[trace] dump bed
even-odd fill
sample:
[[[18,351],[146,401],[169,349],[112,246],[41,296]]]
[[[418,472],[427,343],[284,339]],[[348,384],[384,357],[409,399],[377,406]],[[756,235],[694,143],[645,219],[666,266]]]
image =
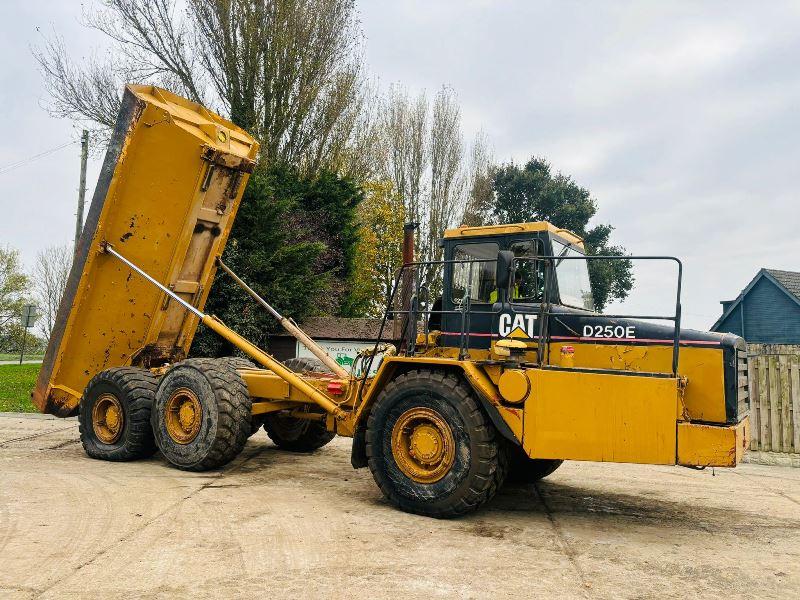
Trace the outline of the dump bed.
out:
[[[215,257],[222,252],[258,150],[256,142],[244,131],[201,106],[154,86],[127,86],[117,121],[108,149],[35,390],[32,399],[40,411],[65,416],[75,413],[83,390],[90,378],[103,369],[126,365],[152,367],[184,358],[189,348],[199,320],[111,256],[100,251],[104,241],[198,308],[204,306],[215,271]]]

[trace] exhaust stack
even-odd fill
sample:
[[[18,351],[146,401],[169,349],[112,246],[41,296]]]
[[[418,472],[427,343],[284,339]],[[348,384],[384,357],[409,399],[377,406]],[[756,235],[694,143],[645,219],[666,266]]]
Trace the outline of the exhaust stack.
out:
[[[401,288],[400,311],[406,311],[402,314],[400,319],[394,319],[394,338],[398,343],[398,347],[402,352],[406,346],[406,334],[408,330],[410,320],[408,312],[411,306],[412,291],[415,283],[415,271],[410,265],[414,263],[415,258],[414,254],[415,234],[415,230],[419,228],[419,223],[411,222],[404,224],[403,233],[402,255],[404,268],[401,280]]]

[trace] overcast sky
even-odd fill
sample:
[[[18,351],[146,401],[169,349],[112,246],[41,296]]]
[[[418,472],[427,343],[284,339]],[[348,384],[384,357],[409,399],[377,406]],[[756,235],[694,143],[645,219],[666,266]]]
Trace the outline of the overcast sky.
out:
[[[800,271],[800,208],[796,181],[800,167],[800,2],[688,2],[380,1],[359,2],[370,71],[385,85],[399,81],[415,91],[450,85],[460,98],[467,135],[482,129],[490,136],[496,160],[522,162],[537,154],[590,190],[600,206],[596,220],[616,226],[613,240],[637,255],[672,254],[684,260],[684,324],[707,329],[720,314],[719,300],[734,298],[762,266]],[[72,240],[79,161],[77,144],[5,173],[5,166],[80,136],[72,124],[49,117],[41,107],[47,97],[29,49],[44,31],[57,30],[77,57],[105,42],[79,25],[79,3],[6,0],[0,8],[0,104],[5,133],[0,138],[0,243],[18,247],[29,264],[40,247]],[[657,269],[637,268],[638,285],[626,307],[632,310],[664,309],[671,290]],[[98,160],[91,161],[89,196],[97,179]]]

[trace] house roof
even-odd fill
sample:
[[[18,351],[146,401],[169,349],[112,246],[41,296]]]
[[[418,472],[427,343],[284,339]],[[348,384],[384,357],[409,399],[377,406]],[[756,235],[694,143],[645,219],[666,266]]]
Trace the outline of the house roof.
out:
[[[378,318],[354,318],[332,317],[317,317],[307,319],[299,326],[311,337],[317,339],[350,340],[359,340],[374,341],[378,336],[382,320]],[[288,332],[281,331],[275,336],[291,336]],[[387,325],[383,334],[390,330],[391,325]]]
[[[766,269],[767,272],[773,277],[788,291],[795,296],[795,298],[800,299],[800,272],[787,271],[771,269]]]
[[[748,285],[744,289],[735,300],[727,301],[728,305],[721,316],[710,329],[714,332],[722,323],[735,309],[740,304],[742,300],[757,283],[761,278],[765,278],[771,281],[775,286],[786,294],[800,306],[800,272],[762,268]]]

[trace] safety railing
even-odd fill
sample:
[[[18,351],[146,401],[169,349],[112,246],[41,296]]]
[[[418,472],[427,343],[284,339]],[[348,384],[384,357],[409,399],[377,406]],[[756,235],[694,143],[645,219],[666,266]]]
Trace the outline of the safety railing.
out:
[[[531,258],[521,257],[514,258],[514,265],[524,262],[546,261],[550,268],[546,269],[545,282],[545,289],[541,306],[539,323],[540,331],[538,336],[541,341],[547,335],[544,329],[548,324],[550,315],[561,314],[550,310],[553,304],[549,299],[553,297],[551,291],[556,284],[557,268],[561,261],[568,260],[581,260],[592,261],[601,260],[634,261],[665,261],[674,262],[677,267],[677,276],[674,314],[668,315],[609,314],[589,311],[580,313],[581,318],[598,319],[628,319],[670,321],[674,323],[672,345],[673,349],[671,369],[673,376],[677,375],[679,357],[681,322],[681,299],[683,266],[681,261],[676,257],[668,256],[620,256],[598,255],[582,255],[578,256],[548,256]],[[544,344],[538,344],[539,364],[543,362],[542,352]]]
[[[460,315],[460,326],[457,333],[459,357],[464,358],[468,352],[471,332],[473,277],[477,265],[489,263],[496,264],[496,259],[475,259],[471,260],[430,261],[409,263],[398,269],[382,320],[374,349],[365,367],[362,388],[377,354],[379,345],[387,339],[385,335],[387,321],[401,319],[402,326],[398,336],[393,336],[393,341],[400,341],[400,351],[413,356],[417,350],[417,337],[421,323],[426,341],[430,332],[429,324],[433,315]],[[677,278],[674,313],[669,315],[635,314],[605,314],[587,310],[579,312],[580,318],[597,319],[631,319],[674,322],[671,369],[673,376],[677,375],[680,347],[681,313],[681,297],[683,266],[678,258],[670,256],[635,256],[577,255],[573,256],[555,256],[515,257],[512,268],[511,282],[521,262],[544,263],[544,287],[539,304],[538,332],[536,345],[538,364],[543,365],[545,360],[544,351],[549,341],[548,324],[552,315],[565,315],[552,310],[554,294],[558,290],[556,268],[565,260],[656,261],[673,261],[677,267]],[[467,265],[467,285],[464,296],[456,308],[448,309],[433,309],[435,299],[431,297],[430,289],[433,283],[430,273],[437,269],[444,269],[460,264]],[[493,304],[491,310],[481,310],[482,315],[491,315],[493,325],[495,317],[503,313],[506,305]],[[395,308],[402,287],[409,308]],[[440,289],[444,292],[444,282],[438,282]]]

